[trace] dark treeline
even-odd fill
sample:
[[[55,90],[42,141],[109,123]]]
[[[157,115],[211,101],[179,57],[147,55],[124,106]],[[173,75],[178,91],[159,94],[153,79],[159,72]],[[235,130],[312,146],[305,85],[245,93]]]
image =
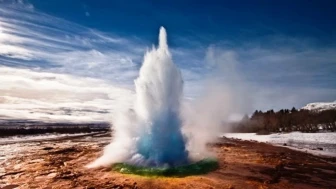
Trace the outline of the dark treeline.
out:
[[[256,110],[250,118],[246,114],[240,122],[233,124],[233,132],[254,132],[259,133],[282,132],[300,131],[303,132],[316,132],[321,130],[336,132],[336,110],[315,111],[303,110],[298,110],[293,107],[291,110],[287,109],[283,109],[277,112],[270,110],[264,112]]]

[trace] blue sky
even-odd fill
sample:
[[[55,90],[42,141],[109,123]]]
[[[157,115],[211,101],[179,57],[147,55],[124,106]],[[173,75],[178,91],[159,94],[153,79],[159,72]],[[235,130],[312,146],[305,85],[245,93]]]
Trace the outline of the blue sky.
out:
[[[223,77],[224,81],[232,86],[242,84],[246,97],[252,101],[247,112],[257,109],[261,109],[301,107],[310,102],[336,100],[336,17],[334,11],[336,7],[336,1],[306,1],[296,0],[268,1],[264,0],[254,1],[170,1],[162,2],[158,1],[86,0],[28,0],[0,0],[0,65],[17,69],[26,68],[31,70],[64,74],[81,77],[98,78],[122,87],[131,88],[140,68],[144,52],[154,44],[156,44],[159,27],[164,26],[168,33],[168,42],[172,52],[174,61],[181,68],[185,83],[185,96],[190,97],[198,96],[203,90],[202,83],[214,75]]]

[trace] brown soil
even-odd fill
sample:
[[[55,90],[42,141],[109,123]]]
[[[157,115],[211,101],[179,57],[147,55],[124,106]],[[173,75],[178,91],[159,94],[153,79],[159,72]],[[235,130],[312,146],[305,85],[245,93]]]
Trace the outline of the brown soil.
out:
[[[332,158],[320,157],[296,151],[283,147],[278,147],[263,143],[244,141],[229,139],[222,139],[217,143],[210,146],[217,154],[220,167],[219,169],[205,175],[183,177],[183,178],[146,177],[134,175],[126,175],[115,172],[105,168],[93,170],[86,169],[85,165],[92,161],[100,155],[103,148],[108,142],[108,138],[103,140],[93,137],[82,141],[78,139],[54,141],[52,142],[48,141],[36,143],[39,149],[28,150],[7,161],[0,166],[4,167],[5,173],[0,176],[0,188],[57,188],[61,189],[72,188],[146,188],[154,189],[157,188],[229,188],[233,189],[246,188],[256,188],[260,189],[273,188],[283,189],[290,188],[336,188],[336,159]]]

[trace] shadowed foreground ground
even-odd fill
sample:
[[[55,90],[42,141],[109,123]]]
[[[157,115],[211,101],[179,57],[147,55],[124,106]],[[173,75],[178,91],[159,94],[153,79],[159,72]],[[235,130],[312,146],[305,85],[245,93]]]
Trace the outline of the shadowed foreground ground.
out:
[[[336,159],[319,157],[281,147],[276,147],[269,144],[228,139],[221,139],[218,143],[211,145],[212,150],[218,154],[219,169],[205,175],[191,176],[180,178],[152,177],[145,177],[133,175],[125,175],[105,169],[90,170],[83,168],[86,164],[92,161],[100,155],[103,148],[109,141],[109,136],[97,135],[95,136],[86,136],[82,138],[66,139],[55,141],[45,141],[15,144],[7,144],[13,146],[8,146],[2,145],[2,148],[14,148],[21,149],[11,153],[12,157],[7,160],[0,161],[0,165],[3,169],[0,173],[0,188],[57,188],[61,189],[70,188],[162,188],[254,188],[277,188],[281,189],[290,188],[336,188]]]

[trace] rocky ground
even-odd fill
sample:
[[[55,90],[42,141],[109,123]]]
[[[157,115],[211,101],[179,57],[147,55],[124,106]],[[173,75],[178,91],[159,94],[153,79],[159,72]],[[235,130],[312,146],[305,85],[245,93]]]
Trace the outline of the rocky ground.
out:
[[[336,188],[336,158],[319,157],[282,147],[278,147],[263,143],[222,138],[218,143],[209,146],[217,153],[219,164],[219,169],[205,175],[191,176],[180,178],[154,177],[145,177],[134,175],[124,175],[105,168],[93,170],[86,169],[85,165],[101,155],[103,147],[109,143],[110,137],[105,134],[94,135],[72,138],[63,138],[59,140],[0,145],[0,189],[21,188],[57,188],[61,189],[72,188],[166,188],[236,188],[277,188],[281,189],[292,188]]]

